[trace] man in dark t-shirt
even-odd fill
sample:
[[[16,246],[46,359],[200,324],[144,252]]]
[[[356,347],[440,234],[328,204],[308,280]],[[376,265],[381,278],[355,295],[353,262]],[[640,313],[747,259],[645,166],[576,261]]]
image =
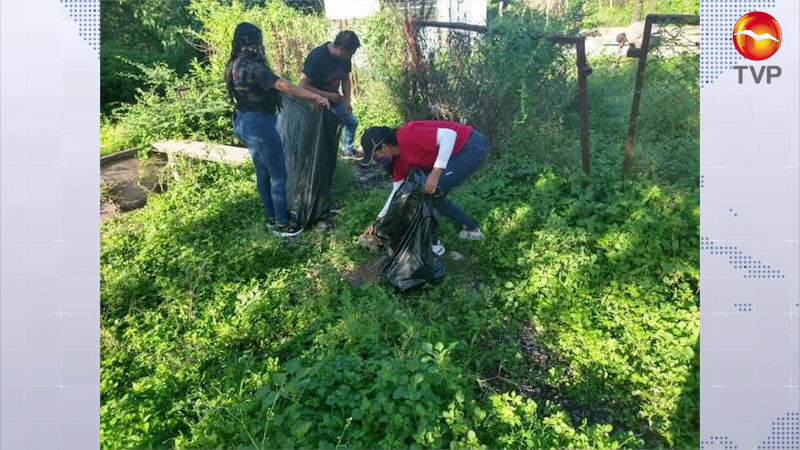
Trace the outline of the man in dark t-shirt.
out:
[[[343,156],[347,158],[355,158],[354,138],[358,122],[352,112],[351,83],[350,73],[352,69],[351,58],[360,46],[360,41],[354,32],[346,30],[339,33],[333,42],[327,42],[311,51],[305,61],[299,85],[328,99],[332,108],[344,122],[343,145]]]

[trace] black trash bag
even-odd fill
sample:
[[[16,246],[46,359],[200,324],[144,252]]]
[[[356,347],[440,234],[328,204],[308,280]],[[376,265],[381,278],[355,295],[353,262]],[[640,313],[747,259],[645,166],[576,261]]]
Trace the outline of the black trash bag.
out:
[[[331,209],[330,189],[336,166],[339,140],[343,122],[335,113],[326,108],[317,106],[314,102],[282,95],[281,115],[278,121],[278,130],[284,145],[286,155],[288,176],[287,185],[287,207],[290,217],[306,228],[327,216]]]
[[[432,195],[425,195],[424,190],[426,176],[421,170],[412,170],[407,175],[402,186],[395,193],[386,215],[376,224],[375,235],[387,251],[388,258],[383,268],[383,274],[394,287],[402,292],[421,286],[428,282],[436,283],[441,281],[445,274],[444,264],[440,257],[433,253],[432,244],[438,233],[437,207],[441,199],[439,191]]]

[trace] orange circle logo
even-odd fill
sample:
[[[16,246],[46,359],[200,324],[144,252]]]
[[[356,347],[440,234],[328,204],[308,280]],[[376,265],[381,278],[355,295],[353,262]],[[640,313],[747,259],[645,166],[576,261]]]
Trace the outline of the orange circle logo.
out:
[[[733,30],[733,43],[738,52],[744,57],[750,60],[759,61],[767,59],[773,55],[778,51],[782,39],[781,28],[777,21],[770,15],[764,12],[760,12],[756,11],[745,14],[736,23]]]

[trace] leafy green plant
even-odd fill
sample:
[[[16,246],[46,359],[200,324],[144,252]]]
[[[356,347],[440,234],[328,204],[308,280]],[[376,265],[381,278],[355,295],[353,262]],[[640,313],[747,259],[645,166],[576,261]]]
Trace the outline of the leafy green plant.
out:
[[[100,140],[101,144],[100,151],[101,156],[128,149],[133,147],[131,140],[126,131],[124,125],[120,124],[114,124],[105,118],[101,118],[100,131]]]
[[[199,63],[195,62],[187,75],[180,76],[162,62],[150,67],[135,65],[143,72],[144,88],[138,90],[137,103],[120,105],[113,113],[118,119],[119,127],[124,130],[127,140],[135,146],[145,148],[155,140],[186,138],[231,143],[233,139],[231,121],[233,110],[225,92],[224,83],[214,77]]]
[[[247,448],[302,447],[503,447],[631,448],[692,445],[696,438],[692,407],[676,416],[676,406],[695,396],[699,385],[692,375],[697,354],[697,250],[682,244],[697,238],[697,190],[681,191],[643,186],[620,193],[616,184],[597,181],[585,192],[578,182],[545,170],[533,176],[532,188],[524,190],[499,170],[497,161],[484,176],[462,188],[455,200],[478,215],[491,240],[458,250],[480,255],[479,264],[461,272],[455,267],[450,277],[427,293],[402,298],[382,284],[350,288],[339,271],[371,260],[353,239],[379,206],[384,193],[359,193],[348,171],[339,171],[335,182],[345,218],[333,235],[303,234],[290,246],[264,233],[251,168],[192,164],[180,182],[141,209],[104,224],[102,253],[103,357],[103,447]],[[533,320],[540,331],[540,345],[569,363],[537,376],[515,337],[518,320]],[[554,399],[519,396],[523,384],[558,390],[569,403],[558,406]],[[455,230],[445,229],[444,240],[453,241]],[[478,278],[483,287],[473,288],[467,280]],[[509,380],[500,385],[478,380]]]
[[[580,175],[576,120],[567,93],[574,80],[557,78],[566,60],[557,48],[529,38],[530,26],[569,30],[571,18],[553,19],[543,26],[537,13],[506,13],[493,34],[470,44],[470,55],[440,53],[430,60],[436,76],[430,84],[440,101],[457,106],[454,114],[503,130],[490,139],[493,157],[474,178],[449,196],[478,220],[487,235],[486,241],[459,243],[455,226],[444,221],[440,238],[465,259],[448,261],[445,282],[419,292],[399,296],[386,283],[355,280],[354,273],[372,267],[374,256],[358,246],[356,238],[383,203],[386,192],[360,189],[350,166],[339,164],[332,189],[339,213],[332,232],[305,232],[288,243],[266,232],[251,165],[231,166],[181,161],[181,182],[172,182],[165,193],[151,196],[144,208],[104,222],[101,229],[101,444],[102,448],[694,448],[698,446],[699,340],[699,199],[695,146],[669,147],[677,139],[692,139],[693,118],[669,116],[669,126],[644,119],[638,141],[644,170],[636,170],[624,193],[618,182],[635,69],[603,58],[591,62],[592,177]],[[104,124],[106,137],[139,146],[157,139],[185,137],[231,143],[230,113],[219,71],[234,24],[246,17],[281,36],[313,44],[327,38],[323,19],[304,15],[277,2],[254,8],[201,1],[191,5],[219,52],[181,76],[165,65],[139,66],[145,81],[135,104],[119,109],[115,125]],[[418,119],[426,107],[400,90],[406,82],[401,12],[390,9],[353,25],[365,43],[363,60],[356,65],[356,108],[364,126]],[[462,76],[479,76],[488,91],[447,92],[446,86],[460,86]],[[504,106],[503,114],[482,118],[476,99]],[[516,58],[515,48],[538,56],[533,62]],[[289,77],[297,59],[283,59]]]
[[[172,1],[166,4],[157,0],[109,0],[99,4],[103,38],[100,47],[101,69],[101,110],[106,114],[118,103],[131,103],[135,101],[135,91],[143,85],[134,78],[126,76],[131,73],[139,75],[135,68],[125,64],[122,60],[129,60],[149,66],[159,61],[167,64],[180,74],[184,75],[193,59],[202,57],[202,53],[185,40],[187,31],[200,25],[193,19],[188,10],[189,1],[185,0]]]

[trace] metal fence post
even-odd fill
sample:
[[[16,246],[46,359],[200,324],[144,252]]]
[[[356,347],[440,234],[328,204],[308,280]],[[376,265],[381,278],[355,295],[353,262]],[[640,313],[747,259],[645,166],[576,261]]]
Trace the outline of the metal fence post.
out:
[[[588,109],[588,88],[587,77],[593,72],[587,62],[585,48],[585,38],[581,36],[551,35],[545,36],[537,32],[532,32],[531,36],[535,39],[543,39],[556,44],[575,45],[577,55],[576,62],[578,73],[580,132],[580,136],[582,159],[582,169],[588,175],[590,171],[590,151]],[[485,33],[489,30],[487,26],[457,23],[430,21],[420,21],[416,23],[422,27],[432,27],[445,28]]]
[[[673,52],[672,57],[676,56],[673,51],[676,46],[687,47],[687,42],[681,43],[677,38],[681,31],[671,33],[664,27],[673,24],[689,25],[699,23],[699,17],[694,15],[648,14],[645,21],[644,31],[640,49],[630,48],[626,56],[638,59],[638,63],[629,123],[629,128],[625,144],[625,152],[621,177],[621,189],[624,189],[624,183],[630,168],[634,143],[639,120],[645,74],[647,67],[648,57],[652,52],[654,58],[659,59],[660,51],[664,46],[664,42],[653,44],[653,26],[656,24],[662,27],[657,32],[657,39],[662,41],[671,42],[672,46],[666,49]],[[694,74],[686,73],[681,70],[686,78]]]
[[[640,103],[648,52],[650,43],[652,24],[652,16],[648,15],[645,22],[644,33],[639,54],[639,58],[630,118],[629,125],[629,129],[625,146],[625,153],[621,181],[624,183],[626,175],[629,169],[632,154],[634,138],[635,135]]]
[[[582,164],[583,170],[587,176],[590,172],[589,125],[588,108],[588,96],[587,77],[591,72],[591,68],[586,64],[585,41],[586,40],[582,39],[576,44],[579,88],[579,99],[580,103],[579,107],[582,157]]]

